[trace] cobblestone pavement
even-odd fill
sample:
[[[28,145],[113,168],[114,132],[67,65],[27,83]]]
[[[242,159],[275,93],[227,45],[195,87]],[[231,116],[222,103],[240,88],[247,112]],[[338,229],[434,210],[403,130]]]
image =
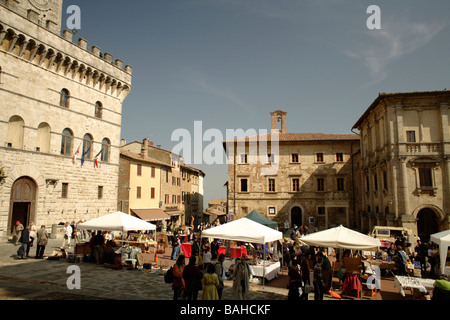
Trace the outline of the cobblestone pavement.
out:
[[[89,263],[78,264],[81,271],[81,290],[68,290],[67,282],[72,273],[68,274],[67,270],[70,265],[65,259],[58,261],[27,259],[16,259],[16,253],[19,246],[3,242],[0,246],[0,300],[113,300],[117,299],[124,300],[171,300],[173,293],[170,285],[164,282],[163,272],[159,270],[151,271],[125,270],[113,270],[100,265]],[[252,285],[247,300],[287,300],[287,289],[269,288],[256,285]],[[236,297],[231,287],[232,283],[228,280],[223,295],[223,300],[235,300]],[[46,250],[47,255],[61,244],[61,240],[50,240]],[[34,247],[30,252],[30,256],[34,257]]]

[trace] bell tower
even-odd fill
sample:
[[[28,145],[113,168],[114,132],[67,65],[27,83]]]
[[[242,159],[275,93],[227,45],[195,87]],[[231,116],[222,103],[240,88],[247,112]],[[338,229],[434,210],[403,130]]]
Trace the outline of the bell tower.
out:
[[[287,112],[286,112],[279,110],[271,113],[272,130],[280,129],[280,133],[284,134],[287,133],[287,123],[286,125]],[[278,128],[278,123],[280,123],[280,128]]]
[[[60,35],[61,31],[62,10],[63,6],[63,0],[2,0],[0,3],[9,9],[24,17],[30,21],[46,29],[55,34]]]

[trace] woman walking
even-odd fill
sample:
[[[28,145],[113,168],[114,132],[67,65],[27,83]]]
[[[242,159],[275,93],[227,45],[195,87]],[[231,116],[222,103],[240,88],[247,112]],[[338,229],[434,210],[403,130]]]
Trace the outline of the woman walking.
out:
[[[215,266],[211,264],[209,264],[207,268],[207,270],[203,277],[202,281],[203,287],[203,291],[202,300],[219,300],[219,298],[217,288],[219,285],[219,280],[217,275],[215,272]]]
[[[174,266],[173,267],[173,281],[172,288],[174,292],[173,296],[173,300],[183,300],[184,298],[186,288],[185,284],[185,280],[183,278],[183,273],[185,266],[185,257],[184,255],[180,255],[177,260]]]

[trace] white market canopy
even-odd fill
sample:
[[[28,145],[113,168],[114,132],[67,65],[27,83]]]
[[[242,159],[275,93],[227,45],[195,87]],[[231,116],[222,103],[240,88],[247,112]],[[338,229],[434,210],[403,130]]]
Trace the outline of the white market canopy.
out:
[[[253,243],[263,244],[276,241],[283,239],[283,234],[280,232],[251,220],[243,218],[238,220],[209,229],[202,232],[202,237],[207,238],[213,238]]]
[[[342,249],[359,250],[370,250],[375,249],[381,246],[380,240],[363,234],[341,226],[339,227],[314,233],[300,238],[300,240],[311,246],[324,247],[330,247]]]
[[[124,232],[133,231],[141,231],[156,230],[156,226],[150,223],[144,221],[122,212],[117,212],[108,215],[91,220],[77,226],[77,228],[87,230],[115,231],[120,231]]]
[[[450,230],[447,230],[430,236],[431,241],[439,245],[440,250],[441,272],[443,274],[445,273],[446,261],[447,257],[448,249],[450,245]]]

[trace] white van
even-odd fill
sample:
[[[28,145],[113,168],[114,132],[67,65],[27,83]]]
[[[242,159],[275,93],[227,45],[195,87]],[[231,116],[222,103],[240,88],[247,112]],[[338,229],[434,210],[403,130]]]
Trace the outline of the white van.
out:
[[[383,247],[389,245],[387,241],[394,243],[397,237],[405,237],[410,244],[414,247],[420,238],[416,235],[415,235],[411,229],[402,227],[375,226],[371,234],[371,236],[379,239],[382,243]]]

